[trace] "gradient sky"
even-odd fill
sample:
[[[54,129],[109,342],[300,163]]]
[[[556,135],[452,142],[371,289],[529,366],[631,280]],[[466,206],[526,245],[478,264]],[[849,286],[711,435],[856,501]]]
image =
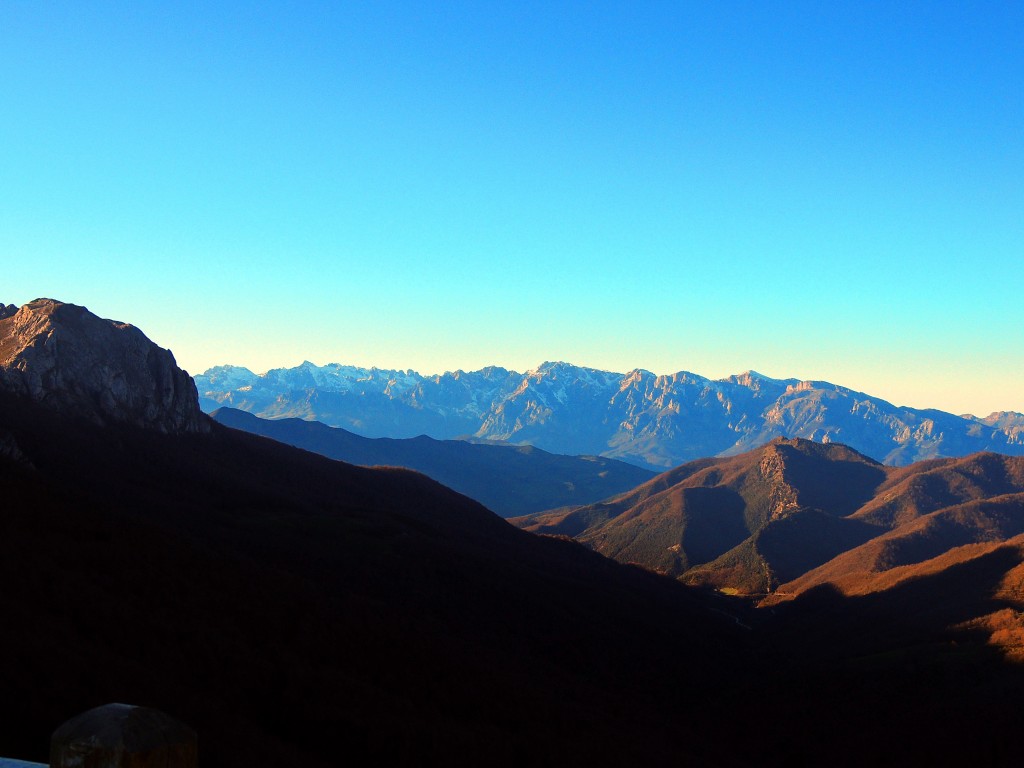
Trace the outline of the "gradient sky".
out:
[[[312,360],[438,372],[497,364],[523,371],[551,359],[613,370],[691,371],[715,378],[753,368],[769,375],[830,380],[906,405],[979,413],[1024,407],[1024,3],[684,3],[519,2],[227,3],[8,2],[0,6],[0,301],[17,304],[49,295],[137,325],[194,373],[223,362],[261,370]]]

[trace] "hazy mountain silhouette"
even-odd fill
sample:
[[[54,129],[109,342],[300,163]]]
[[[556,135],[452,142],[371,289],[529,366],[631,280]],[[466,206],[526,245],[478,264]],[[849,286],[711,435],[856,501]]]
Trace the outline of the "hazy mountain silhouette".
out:
[[[887,464],[903,465],[927,458],[964,455],[985,450],[1024,455],[1024,415],[1004,411],[984,418],[895,406],[879,398],[821,381],[777,380],[752,371],[714,381],[686,371],[663,377],[639,369],[623,374],[550,362],[524,374],[496,367],[432,376],[400,371],[337,365],[317,366],[307,362],[293,369],[274,369],[260,376],[238,366],[216,366],[195,378],[205,410],[227,405],[266,418],[290,417],[315,420],[369,437],[407,438],[423,434],[439,439],[470,437],[533,445],[553,453],[613,457],[658,471],[706,456],[740,454],[780,436],[842,443]]]
[[[424,436],[409,439],[365,438],[343,429],[297,419],[261,419],[238,409],[221,408],[210,414],[216,421],[227,426],[267,437],[329,457],[364,466],[396,466],[417,470],[457,491],[473,498],[504,518],[571,504],[585,504],[631,489],[654,476],[654,472],[623,462],[594,456],[582,457],[551,454],[531,446],[491,445],[452,440],[440,441]]]

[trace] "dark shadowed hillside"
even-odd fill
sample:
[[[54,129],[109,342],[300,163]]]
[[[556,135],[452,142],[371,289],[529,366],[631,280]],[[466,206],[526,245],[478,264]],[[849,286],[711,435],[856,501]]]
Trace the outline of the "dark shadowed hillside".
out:
[[[504,518],[572,504],[585,504],[631,489],[653,477],[655,473],[624,462],[593,456],[567,456],[551,454],[534,447],[479,444],[455,440],[440,441],[424,436],[409,439],[365,438],[345,430],[298,419],[261,419],[238,409],[221,408],[210,414],[216,421],[236,429],[264,436],[332,458],[364,466],[398,466],[416,470],[476,500]]]
[[[222,765],[280,764],[336,765],[339,753],[382,761],[465,758],[465,762],[531,762],[541,755],[664,754],[684,723],[658,724],[658,712],[689,709],[669,680],[679,675],[702,687],[711,683],[693,661],[734,640],[730,625],[671,584],[612,563],[569,542],[539,539],[512,528],[480,506],[413,472],[354,468],[221,427],[206,435],[160,435],[127,427],[102,427],[79,423],[6,398],[0,412],[8,445],[17,447],[16,458],[0,459],[3,506],[0,562],[5,584],[0,603],[5,620],[0,642],[3,658],[19,661],[2,669],[3,754],[40,757],[54,723],[106,700],[142,702],[175,713],[201,732],[204,762]],[[637,746],[607,739],[611,724],[644,735]]]
[[[712,677],[696,660],[724,645],[743,648],[739,630],[676,585],[606,560],[568,541],[542,540],[515,529],[478,504],[413,471],[358,468],[210,423],[203,429],[162,430],[112,418],[96,424],[88,397],[79,415],[9,392],[0,394],[0,568],[5,586],[1,593],[0,668],[0,754],[42,759],[50,731],[70,715],[107,701],[128,701],[162,708],[198,728],[204,764],[217,766],[379,764],[517,764],[574,760],[659,760],[678,751],[696,757],[707,751],[682,715],[693,707],[673,679],[706,690]]]

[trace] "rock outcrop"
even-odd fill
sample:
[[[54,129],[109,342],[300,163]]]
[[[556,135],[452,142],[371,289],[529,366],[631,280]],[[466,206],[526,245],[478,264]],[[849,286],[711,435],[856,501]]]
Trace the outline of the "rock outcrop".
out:
[[[130,324],[101,319],[83,307],[50,299],[37,299],[18,309],[0,304],[0,390],[22,396],[67,415],[78,416],[99,423],[126,423],[167,433],[210,431],[210,421],[199,409],[196,387],[190,376],[177,365],[171,352],[154,344],[140,330]]]

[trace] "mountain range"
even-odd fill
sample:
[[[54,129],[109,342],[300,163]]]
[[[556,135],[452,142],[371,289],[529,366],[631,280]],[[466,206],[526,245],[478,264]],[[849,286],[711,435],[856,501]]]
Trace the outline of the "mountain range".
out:
[[[1024,540],[1024,458],[987,453],[920,462],[901,468],[884,466],[843,445],[815,443],[800,439],[777,439],[762,447],[735,457],[706,459],[684,464],[628,492],[603,502],[512,519],[513,523],[532,532],[572,536],[605,555],[678,578],[685,583],[711,587],[728,594],[752,595],[765,605],[774,605],[826,585],[848,596],[887,590],[929,572],[946,569],[1007,546],[1015,552],[1003,589],[1024,595],[1024,561],[1018,557]]]
[[[121,700],[159,708],[197,729],[203,765],[630,765],[784,766],[797,765],[1021,765],[1024,667],[1018,663],[1024,547],[1018,532],[1020,469],[1017,459],[987,454],[892,469],[841,445],[779,440],[748,454],[694,461],[588,510],[616,504],[643,520],[620,538],[641,541],[643,529],[677,525],[677,540],[652,537],[650,551],[678,545],[679,560],[640,568],[611,560],[572,539],[587,527],[543,536],[516,529],[478,503],[414,471],[354,466],[220,425],[205,415],[173,357],[128,324],[103,320],[72,304],[42,300],[0,311],[0,688],[0,754],[42,761],[53,725],[98,704]],[[759,583],[758,563],[772,569]]]
[[[218,423],[253,434],[260,435],[332,458],[364,466],[398,466],[419,471],[451,488],[476,500],[503,517],[511,517],[563,506],[591,503],[629,490],[652,478],[655,473],[621,461],[593,456],[566,456],[548,453],[532,446],[493,445],[456,440],[439,441],[425,436],[404,439],[366,438],[343,429],[298,419],[262,419],[246,412],[230,408],[219,408],[210,415]]]
[[[1024,414],[1000,411],[983,418],[895,406],[879,398],[822,381],[780,380],[750,372],[714,381],[686,371],[663,377],[640,369],[622,375],[550,361],[525,374],[496,367],[424,377],[414,372],[336,365],[317,366],[307,362],[294,369],[274,369],[259,375],[239,366],[219,366],[195,377],[203,410],[227,406],[268,418],[299,418],[319,421],[370,437],[408,438],[424,434],[436,439],[463,438],[533,445],[551,453],[597,455],[627,461],[657,472],[700,457],[737,455],[779,437],[843,443],[883,463],[899,466],[930,458],[965,455],[983,450],[1024,455]]]

